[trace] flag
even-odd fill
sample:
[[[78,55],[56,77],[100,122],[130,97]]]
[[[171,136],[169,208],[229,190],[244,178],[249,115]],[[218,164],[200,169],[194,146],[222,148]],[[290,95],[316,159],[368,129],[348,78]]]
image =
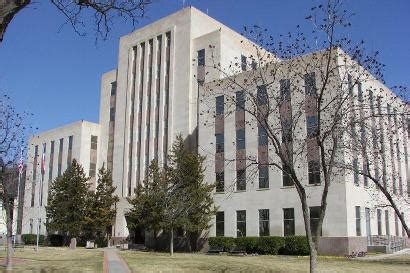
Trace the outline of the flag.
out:
[[[45,142],[43,145],[42,157],[41,164],[41,172],[44,176],[45,172],[46,165],[45,162],[46,146]]]
[[[23,153],[21,150],[21,154],[18,166],[18,170],[20,175],[23,173],[24,165],[23,157]]]

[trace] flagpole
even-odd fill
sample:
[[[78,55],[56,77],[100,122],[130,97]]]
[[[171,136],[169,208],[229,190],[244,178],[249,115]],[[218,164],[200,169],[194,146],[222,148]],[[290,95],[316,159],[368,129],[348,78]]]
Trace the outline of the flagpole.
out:
[[[20,200],[20,191],[21,175],[21,171],[19,170],[18,182],[17,191],[17,203],[16,220],[16,231],[15,235],[13,239],[13,245],[15,246],[16,243],[16,239],[18,231],[19,212]]]

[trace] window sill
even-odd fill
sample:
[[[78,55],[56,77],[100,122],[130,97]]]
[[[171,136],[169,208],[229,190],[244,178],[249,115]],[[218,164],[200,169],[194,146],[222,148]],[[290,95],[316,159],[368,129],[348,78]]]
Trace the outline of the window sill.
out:
[[[256,189],[256,191],[266,191],[271,189],[269,188],[260,188]]]
[[[316,183],[318,184],[305,184],[306,187],[312,187],[321,186],[321,183]]]
[[[246,190],[237,190],[233,193],[241,193],[246,192]]]
[[[283,186],[279,189],[292,189],[296,187],[293,185],[291,186]]]

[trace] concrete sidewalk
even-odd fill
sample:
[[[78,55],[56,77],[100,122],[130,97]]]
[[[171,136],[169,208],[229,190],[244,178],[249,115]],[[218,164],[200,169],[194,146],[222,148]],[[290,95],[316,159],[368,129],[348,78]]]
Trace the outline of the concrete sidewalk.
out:
[[[371,255],[367,256],[358,258],[355,259],[362,260],[370,261],[381,260],[386,258],[390,258],[399,256],[410,255],[410,248],[405,248],[405,249],[389,254]]]
[[[124,260],[118,255],[118,250],[114,248],[108,248],[104,249],[104,262],[103,267],[104,273],[131,273],[131,271],[128,267]]]

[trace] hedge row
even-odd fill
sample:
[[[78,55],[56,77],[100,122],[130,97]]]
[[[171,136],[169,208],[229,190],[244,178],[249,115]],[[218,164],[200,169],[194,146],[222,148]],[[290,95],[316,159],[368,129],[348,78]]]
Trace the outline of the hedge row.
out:
[[[275,255],[279,254],[288,255],[310,255],[309,246],[306,237],[302,236],[290,236],[286,237],[270,236],[264,237],[241,237],[237,238],[229,237],[213,237],[209,238],[209,246],[212,248],[223,248],[225,252],[232,250],[236,247],[249,253],[253,253]]]
[[[35,234],[22,234],[22,240],[25,245],[36,245],[37,243],[37,235]],[[39,245],[43,245],[44,243],[44,235],[39,235]]]

